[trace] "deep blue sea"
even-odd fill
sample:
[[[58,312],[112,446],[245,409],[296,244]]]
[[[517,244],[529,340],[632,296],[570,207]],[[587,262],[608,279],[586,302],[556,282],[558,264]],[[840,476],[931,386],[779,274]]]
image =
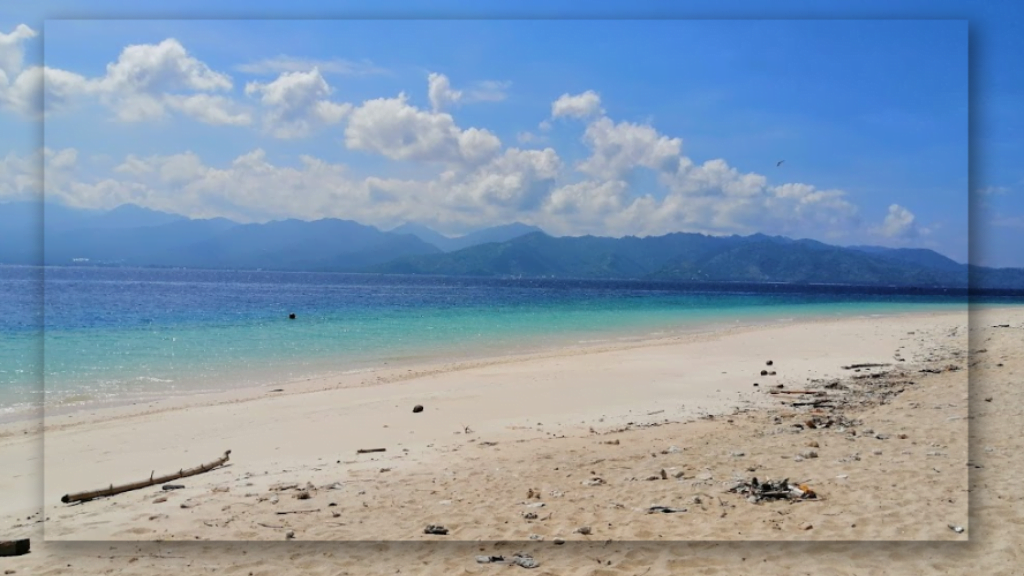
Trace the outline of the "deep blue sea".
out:
[[[967,294],[826,286],[666,284],[623,281],[514,280],[348,274],[70,267],[0,267],[0,420],[33,405],[78,406],[101,402],[146,400],[171,394],[267,384],[331,373],[365,370],[378,367],[523,353],[559,346],[653,337],[732,326],[790,321],[800,318],[866,316],[967,307]],[[994,303],[1021,303],[1024,297],[989,298]]]

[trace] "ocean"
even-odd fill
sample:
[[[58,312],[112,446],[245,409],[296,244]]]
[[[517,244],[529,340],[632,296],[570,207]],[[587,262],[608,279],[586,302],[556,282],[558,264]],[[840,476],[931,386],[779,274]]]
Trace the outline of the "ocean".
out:
[[[115,268],[0,266],[0,420],[10,420],[41,404],[63,408],[146,401],[171,395],[264,385],[334,373],[533,352],[560,346],[581,346],[807,318],[885,315],[918,311],[965,309],[968,302],[965,292],[817,286],[658,283],[631,281],[489,279],[353,274]],[[1022,303],[1021,297],[993,297],[992,302]]]

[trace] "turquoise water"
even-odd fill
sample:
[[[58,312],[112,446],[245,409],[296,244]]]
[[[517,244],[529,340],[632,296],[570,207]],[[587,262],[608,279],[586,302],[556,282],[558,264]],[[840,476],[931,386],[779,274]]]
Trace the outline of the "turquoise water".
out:
[[[526,353],[552,347],[665,336],[728,326],[770,323],[817,317],[852,317],[967,308],[965,295],[929,294],[833,287],[703,286],[616,282],[486,280],[339,274],[296,274],[251,272],[77,268],[46,269],[45,278],[39,268],[0,267],[0,406],[0,418],[10,417],[33,405],[86,406],[102,402],[141,401],[173,394],[268,384],[325,374],[429,362],[444,362],[487,356]]]

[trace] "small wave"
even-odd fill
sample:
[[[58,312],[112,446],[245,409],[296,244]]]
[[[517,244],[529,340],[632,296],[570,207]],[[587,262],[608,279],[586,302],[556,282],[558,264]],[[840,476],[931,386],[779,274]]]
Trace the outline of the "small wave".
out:
[[[154,382],[163,383],[171,383],[175,381],[172,379],[162,379],[157,377],[145,376],[140,376],[135,378],[135,380],[140,381]]]
[[[374,367],[368,367],[370,368],[349,369],[351,370],[342,371],[341,374],[345,375],[371,372],[381,369]]]

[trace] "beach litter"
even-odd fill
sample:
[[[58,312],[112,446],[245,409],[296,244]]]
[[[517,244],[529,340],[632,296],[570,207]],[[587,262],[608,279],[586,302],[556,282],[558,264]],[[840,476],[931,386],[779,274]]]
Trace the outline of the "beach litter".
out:
[[[514,565],[529,569],[538,567],[540,564],[529,555],[521,553],[516,553],[507,559],[503,556],[476,556],[476,562],[482,564],[493,564]]]
[[[964,532],[966,530],[962,527],[957,525],[951,524],[949,524],[948,527],[955,532],[959,534]]]
[[[674,513],[687,512],[687,508],[675,508],[666,506],[656,505],[648,508],[646,512],[649,514],[660,513]]]
[[[730,488],[728,492],[745,495],[750,502],[757,503],[763,500],[778,500],[782,499],[796,501],[807,499],[817,499],[817,494],[805,484],[796,484],[790,483],[788,478],[777,482],[767,481],[761,482],[755,477],[748,482],[743,481]]]
[[[441,525],[434,525],[432,524],[427,526],[424,530],[424,534],[439,535],[447,535],[449,531],[448,529]]]

